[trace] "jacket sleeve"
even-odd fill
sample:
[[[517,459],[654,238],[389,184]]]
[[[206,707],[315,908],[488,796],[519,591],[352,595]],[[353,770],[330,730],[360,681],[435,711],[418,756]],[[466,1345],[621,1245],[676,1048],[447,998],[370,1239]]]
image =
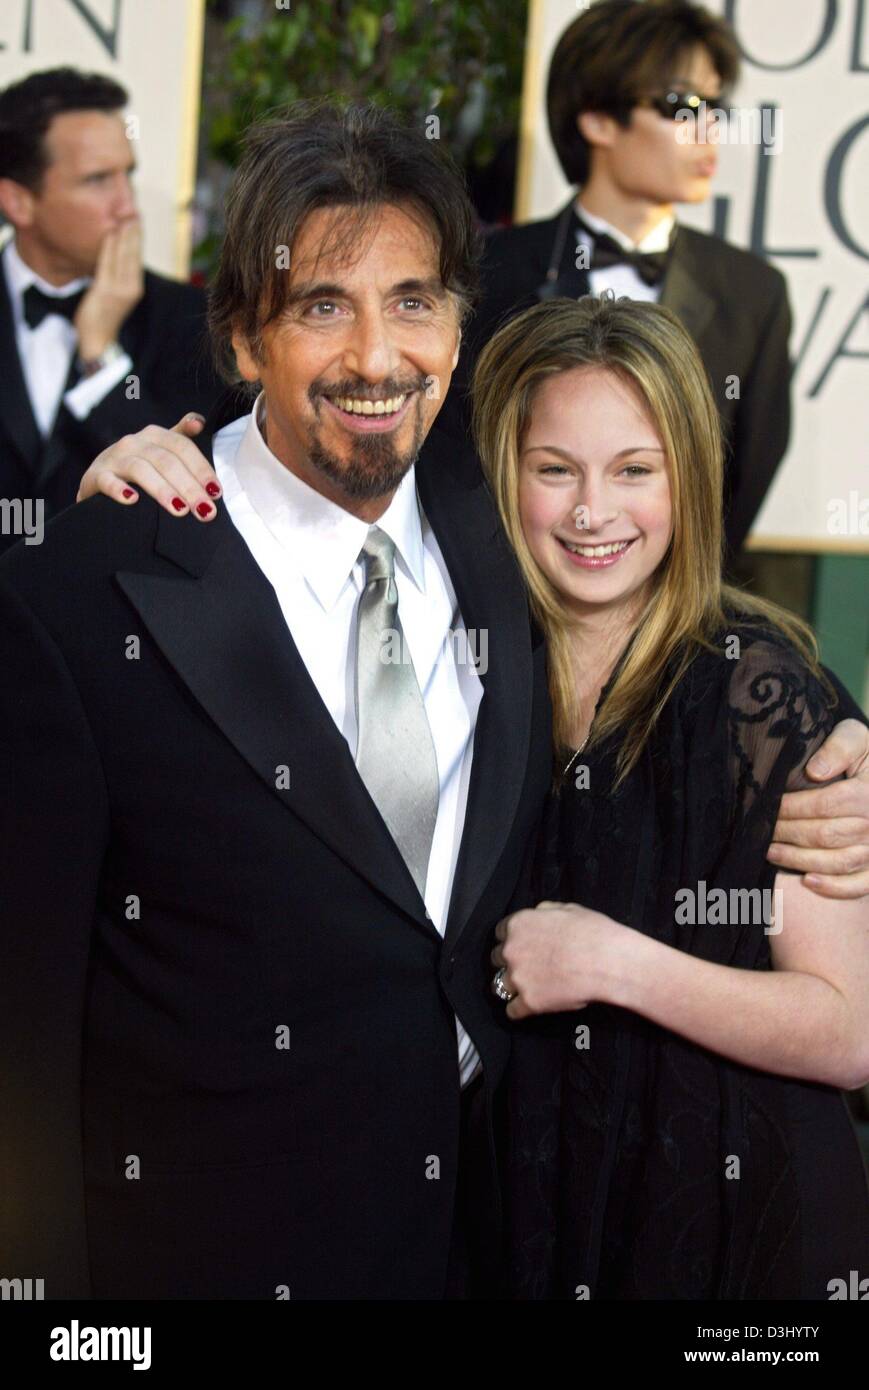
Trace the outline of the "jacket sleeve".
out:
[[[833,671],[824,666],[824,671],[834,688],[838,697],[838,704],[836,714],[837,721],[848,719],[854,719],[869,726],[869,718],[848,690],[842,683]]]
[[[728,511],[724,522],[729,553],[738,553],[748,535],[788,445],[791,425],[791,365],[789,347],[792,319],[786,284],[781,276],[779,289],[763,322],[751,368],[742,384],[742,396],[734,427]]]
[[[81,1111],[82,1050],[87,966],[99,876],[107,835],[107,793],[97,752],[74,682],[55,642],[16,591],[0,576],[0,1231],[0,1276],[43,1279],[47,1299],[90,1297],[83,1177]]]

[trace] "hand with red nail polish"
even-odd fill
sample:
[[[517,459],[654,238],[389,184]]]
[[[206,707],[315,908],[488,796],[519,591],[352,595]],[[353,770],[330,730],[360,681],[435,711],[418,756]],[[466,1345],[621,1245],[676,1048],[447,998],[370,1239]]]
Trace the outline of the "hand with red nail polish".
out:
[[[203,430],[204,418],[192,412],[186,415],[170,430],[152,425],[124,438],[102,452],[83,475],[77,499],[81,501],[99,492],[128,505],[136,504],[139,495],[130,484],[155,499],[172,516],[193,515],[200,524],[208,524],[217,516],[217,509],[209,499],[221,498],[222,491],[215,472],[193,438]]]

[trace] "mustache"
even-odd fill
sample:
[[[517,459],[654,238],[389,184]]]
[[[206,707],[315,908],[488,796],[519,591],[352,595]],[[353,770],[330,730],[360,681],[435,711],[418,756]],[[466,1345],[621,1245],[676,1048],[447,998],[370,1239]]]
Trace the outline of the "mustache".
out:
[[[428,378],[420,377],[414,380],[401,382],[396,379],[389,379],[374,386],[361,380],[345,379],[335,383],[316,380],[308,389],[309,398],[313,404],[323,395],[330,397],[340,396],[353,398],[357,397],[373,400],[385,400],[425,389]]]

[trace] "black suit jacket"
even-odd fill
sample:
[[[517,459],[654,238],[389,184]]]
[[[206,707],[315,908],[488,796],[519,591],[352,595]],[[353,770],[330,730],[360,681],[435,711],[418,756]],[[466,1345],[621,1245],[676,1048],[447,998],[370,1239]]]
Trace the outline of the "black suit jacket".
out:
[[[135,432],[149,424],[171,426],[189,409],[208,414],[223,390],[210,361],[205,324],[205,294],[200,288],[146,272],[144,295],[123,325],[118,340],[133,361],[131,371],[138,379],[138,397],[124,377],[81,422],[61,403],[50,437],[42,437],[34,417],[18,351],[5,274],[0,270],[0,498],[44,499],[46,520],[74,502],[83,472],[98,453],[125,434]],[[0,551],[15,543],[17,536],[0,534]]]
[[[743,544],[787,446],[790,430],[790,362],[788,350],[791,319],[786,283],[780,272],[757,256],[712,236],[678,225],[660,300],[680,318],[698,345],[722,419],[727,452],[725,525],[728,550],[735,553]],[[444,425],[460,435],[468,432],[467,390],[476,356],[500,324],[537,302],[536,290],[546,279],[561,211],[555,217],[494,232],[487,239],[482,269],[483,294],[478,308],[466,331],[457,376],[444,407]],[[589,291],[587,273],[575,266],[575,218],[565,237],[558,282],[559,293],[575,298]],[[732,379],[739,377],[739,399],[733,399]]]
[[[509,906],[549,780],[551,732],[542,643],[534,639],[519,573],[478,470],[436,429],[426,441],[416,470],[421,501],[442,548],[467,627],[488,630],[489,657],[475,737],[466,819],[444,941],[427,918],[419,893],[292,641],[274,593],[223,509],[209,525],[171,518],[148,499],[122,510],[100,496],[51,522],[41,547],[15,547],[0,561],[0,878],[3,884],[0,953],[0,1239],[4,1274],[44,1277],[46,1297],[274,1298],[283,1285],[293,1298],[440,1298],[444,1291],[456,1183],[459,1106],[455,1012],[482,1054],[489,1110],[510,1046],[502,1009],[490,993],[492,928]],[[493,1232],[499,1213],[490,1127],[486,1189]]]

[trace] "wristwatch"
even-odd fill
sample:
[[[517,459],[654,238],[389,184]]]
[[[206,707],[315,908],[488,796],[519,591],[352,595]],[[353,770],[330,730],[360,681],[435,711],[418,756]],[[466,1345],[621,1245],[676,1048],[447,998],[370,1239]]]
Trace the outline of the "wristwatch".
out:
[[[124,355],[124,349],[115,341],[106,346],[101,354],[96,358],[85,360],[78,354],[76,358],[76,366],[80,377],[85,378],[93,376],[103,368],[113,363]]]

